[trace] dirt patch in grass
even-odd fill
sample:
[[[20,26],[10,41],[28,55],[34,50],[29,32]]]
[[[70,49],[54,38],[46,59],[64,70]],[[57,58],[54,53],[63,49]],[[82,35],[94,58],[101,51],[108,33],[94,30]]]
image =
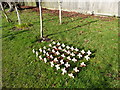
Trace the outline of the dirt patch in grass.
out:
[[[112,21],[117,19],[115,17],[105,16],[93,16],[94,18],[98,18],[103,21]]]
[[[74,12],[62,11],[62,15],[63,19],[65,17],[71,17],[72,18],[77,17],[86,18],[90,17],[97,18],[103,21],[112,21],[117,19],[115,17],[105,16],[99,16],[91,15],[87,15],[76,12]],[[52,15],[50,16],[54,15],[52,16],[57,15],[59,14],[59,10],[51,10],[46,8],[42,8],[42,13],[51,13]],[[38,7],[28,6],[21,6],[21,8],[26,9],[31,9],[32,11],[39,12],[39,8]]]
[[[21,6],[22,9],[32,9],[37,7],[29,6]]]
[[[32,25],[31,23],[22,23],[21,25],[17,24],[13,27],[9,30],[29,30]]]

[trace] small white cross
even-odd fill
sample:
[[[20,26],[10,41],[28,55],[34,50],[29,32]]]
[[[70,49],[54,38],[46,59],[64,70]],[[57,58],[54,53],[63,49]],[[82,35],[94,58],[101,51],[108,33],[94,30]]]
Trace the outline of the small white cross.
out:
[[[43,51],[44,55],[46,52],[44,49]]]
[[[36,51],[36,57],[38,57],[38,51]]]
[[[62,44],[62,47],[65,47],[65,44]]]
[[[47,51],[46,55],[49,56],[49,53]]]
[[[45,64],[47,61],[47,59],[45,57],[44,60]]]
[[[53,59],[55,60],[53,61],[58,62],[58,59],[56,58]]]
[[[54,65],[53,61],[50,62],[52,68]]]
[[[67,50],[63,51],[66,52],[67,52]]]
[[[78,51],[80,50],[76,48],[73,50]]]
[[[78,72],[80,71],[76,68],[78,67],[76,67],[72,69],[76,72]]]
[[[80,52],[83,54],[86,52],[83,50]]]
[[[60,45],[59,47],[57,48],[61,50],[62,49]]]
[[[69,74],[68,75],[68,76],[74,78],[73,74],[71,73]]]
[[[50,51],[50,48],[48,48],[48,51]]]
[[[74,50],[73,45],[70,49],[73,51]]]
[[[65,52],[68,54],[70,54],[70,51]]]
[[[49,43],[49,47],[52,47],[51,43],[50,45]]]
[[[91,58],[87,55],[86,54],[85,58],[87,61]]]
[[[75,62],[78,60],[74,58],[73,57],[72,61]]]
[[[52,47],[56,49],[58,47],[54,46]]]
[[[65,47],[68,49],[70,49],[70,47],[68,46]]]
[[[67,67],[70,67],[70,64],[68,62],[64,65]]]
[[[68,56],[67,59],[70,60],[71,60],[70,56]]]
[[[56,54],[59,55],[60,54],[57,50]]]
[[[79,53],[77,56],[80,58],[83,56]]]
[[[87,53],[89,56],[91,53],[91,51],[89,49]]]
[[[42,60],[42,56],[39,56],[39,59]]]
[[[63,64],[64,64],[63,60],[60,60],[60,63]]]
[[[58,41],[57,45],[59,46],[60,44]]]
[[[63,54],[60,56],[65,57],[65,55]]]
[[[57,43],[53,41],[52,43],[55,44]]]
[[[40,47],[39,51],[42,52],[42,49]]]
[[[74,56],[75,56],[75,54],[73,52],[69,55]]]
[[[62,68],[64,69],[60,69],[62,70],[62,73],[63,75],[68,72],[65,70],[65,68]]]
[[[53,57],[54,56],[50,55],[50,58],[53,59]]]
[[[83,61],[80,65],[81,67],[85,67],[86,65]]]
[[[35,50],[33,48],[32,52],[35,53]]]
[[[45,45],[43,48],[44,49],[46,49]]]
[[[55,66],[57,70],[61,68],[58,66],[61,66],[57,64],[56,66],[55,64]]]
[[[55,53],[55,51],[56,50],[52,49],[52,52]]]

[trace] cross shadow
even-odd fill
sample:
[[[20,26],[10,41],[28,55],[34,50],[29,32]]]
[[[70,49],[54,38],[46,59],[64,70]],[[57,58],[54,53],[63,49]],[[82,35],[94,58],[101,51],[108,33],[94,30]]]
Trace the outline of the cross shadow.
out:
[[[67,32],[75,29],[81,27],[88,25],[91,25],[89,24],[99,21],[97,20],[93,20],[95,21],[91,21],[87,23],[82,25],[78,25],[70,29],[63,31],[51,34],[47,35],[47,37],[50,36],[57,34],[64,33],[62,32]]]

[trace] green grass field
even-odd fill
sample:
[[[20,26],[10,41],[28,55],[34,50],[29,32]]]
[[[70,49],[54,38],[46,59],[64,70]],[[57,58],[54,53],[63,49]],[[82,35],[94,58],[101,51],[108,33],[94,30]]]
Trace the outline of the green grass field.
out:
[[[49,44],[51,42],[45,42],[39,43],[37,42],[39,35],[40,37],[39,28],[39,13],[31,11],[32,10],[25,10],[20,12],[22,22],[26,23],[30,23],[33,25],[29,27],[29,29],[22,30],[18,30],[14,27],[17,23],[18,25],[16,13],[15,12],[9,13],[9,17],[12,19],[13,23],[8,23],[4,17],[2,17],[2,79],[3,87],[10,88],[65,88],[115,88],[119,87],[119,84],[118,79],[119,81],[118,72],[118,19],[114,18],[116,19],[109,21],[105,21],[98,18],[88,17],[89,18],[76,17],[70,18],[72,17],[66,17],[62,19],[63,24],[59,26],[59,21],[58,16],[54,15],[55,14],[45,13],[43,15],[43,24],[44,36],[47,36],[53,40],[57,40],[68,45],[72,45],[79,48],[83,48],[86,50],[90,49],[90,50],[94,51],[95,57],[90,59],[90,61],[89,65],[82,70],[78,75],[76,78],[72,79],[67,76],[60,73],[55,72],[53,68],[41,61],[37,59],[36,61],[36,58],[32,51],[33,48],[39,48]]]

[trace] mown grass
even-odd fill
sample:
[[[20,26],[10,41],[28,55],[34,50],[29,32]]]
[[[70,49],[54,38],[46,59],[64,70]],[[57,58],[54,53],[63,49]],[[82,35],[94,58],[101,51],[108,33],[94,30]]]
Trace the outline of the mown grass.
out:
[[[7,23],[4,17],[2,19],[2,73],[3,73],[2,77],[3,87],[10,88],[21,88],[19,87],[26,88],[80,88],[115,88],[119,87],[118,76],[118,21],[117,19],[110,21],[104,21],[100,19],[96,18],[90,17],[83,19],[81,18],[83,17],[75,17],[72,19],[67,17],[62,19],[63,24],[59,26],[59,23],[58,16],[54,15],[55,16],[50,16],[50,13],[44,13],[43,16],[43,24],[44,36],[47,36],[53,40],[57,40],[63,43],[65,43],[69,45],[72,45],[79,48],[83,48],[86,50],[90,49],[90,50],[94,51],[95,57],[90,59],[90,64],[85,68],[81,71],[75,79],[70,78],[66,75],[62,76],[61,73],[58,73],[52,68],[47,64],[38,60],[32,52],[33,47],[34,48],[39,48],[45,45],[48,45],[49,42],[38,43],[37,41],[39,36],[40,36],[39,29],[39,13],[34,12],[29,10],[25,10],[20,13],[22,22],[26,23],[30,23],[34,25],[29,27],[29,29],[25,30],[19,30],[12,28],[17,24],[17,18],[15,12],[9,14],[10,17],[13,21],[13,23]],[[49,20],[52,19],[53,17],[53,20]]]

